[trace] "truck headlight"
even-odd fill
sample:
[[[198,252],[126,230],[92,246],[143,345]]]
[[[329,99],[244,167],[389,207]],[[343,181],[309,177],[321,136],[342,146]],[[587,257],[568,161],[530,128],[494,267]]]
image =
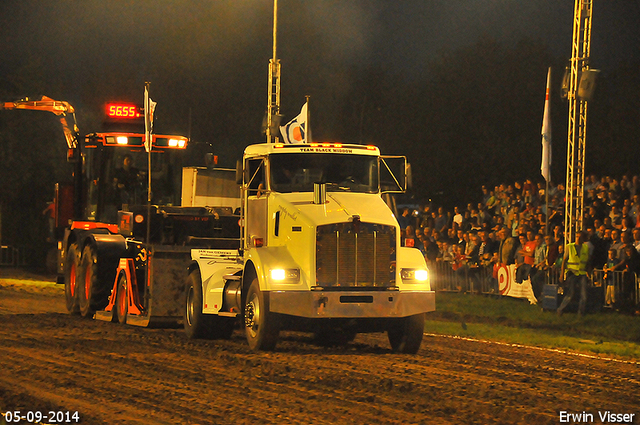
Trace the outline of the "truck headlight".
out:
[[[423,282],[427,281],[428,277],[428,273],[426,269],[409,269],[403,268],[400,273],[402,280],[406,280],[419,282]]]
[[[271,269],[270,274],[272,281],[281,282],[298,282],[300,278],[300,269],[283,269],[277,268],[279,269]]]

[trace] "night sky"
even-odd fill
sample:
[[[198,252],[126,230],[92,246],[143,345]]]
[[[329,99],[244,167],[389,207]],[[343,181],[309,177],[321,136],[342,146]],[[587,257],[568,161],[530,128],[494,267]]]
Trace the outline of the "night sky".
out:
[[[457,191],[462,184],[475,194],[482,182],[495,183],[500,179],[539,177],[540,132],[547,65],[562,66],[570,58],[574,0],[413,0],[393,1],[279,0],[278,55],[282,63],[282,111],[285,122],[297,115],[306,95],[311,95],[312,128],[315,139],[378,144],[384,153],[409,155],[418,162],[417,178],[427,192]],[[194,143],[207,143],[220,157],[221,165],[232,167],[246,145],[265,140],[260,132],[267,101],[267,66],[272,53],[273,3],[269,0],[188,1],[184,0],[3,0],[0,4],[0,96],[2,101],[44,94],[75,105],[82,133],[100,130],[102,105],[109,100],[142,101],[143,82],[151,81],[151,97],[158,103],[156,119],[157,130],[190,135]],[[449,153],[434,147],[443,138],[464,153],[468,135],[475,131],[473,107],[468,109],[460,122],[446,124],[450,115],[441,117],[442,129],[422,123],[438,105],[439,99],[462,98],[450,88],[465,85],[465,72],[448,86],[436,87],[438,68],[433,63],[465,63],[463,55],[473,53],[484,39],[499,44],[498,52],[518,50],[522,39],[541,47],[541,58],[525,58],[535,62],[517,85],[527,86],[529,91],[501,93],[501,97],[531,106],[519,116],[523,121],[521,139],[532,142],[522,153],[531,164],[520,168],[510,163],[487,178],[463,173],[447,185]],[[626,64],[637,64],[640,56],[640,0],[594,0],[591,67],[601,69],[604,80]],[[553,173],[558,181],[564,179],[566,140],[566,103],[555,100]],[[515,135],[500,133],[500,123],[484,131],[494,139],[483,142],[500,147]],[[427,162],[445,163],[427,173]],[[481,85],[500,84],[502,76],[492,81],[485,78]],[[562,77],[562,69],[554,69],[556,86]],[[628,126],[636,118],[621,116]],[[59,144],[61,133],[49,136]],[[428,151],[439,157],[420,157]],[[474,168],[474,162],[458,165]],[[500,168],[489,159],[492,169]]]

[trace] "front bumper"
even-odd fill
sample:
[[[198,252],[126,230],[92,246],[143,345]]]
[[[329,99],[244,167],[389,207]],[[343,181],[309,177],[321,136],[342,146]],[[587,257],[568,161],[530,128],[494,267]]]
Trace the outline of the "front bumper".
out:
[[[270,312],[300,317],[315,318],[383,318],[406,317],[435,310],[435,291],[307,291],[270,291],[269,296]]]

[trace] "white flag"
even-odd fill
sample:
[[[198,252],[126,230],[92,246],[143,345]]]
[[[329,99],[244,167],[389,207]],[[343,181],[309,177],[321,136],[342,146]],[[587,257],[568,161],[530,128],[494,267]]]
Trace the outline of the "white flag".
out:
[[[156,104],[149,96],[148,86],[146,84],[144,94],[144,103],[145,125],[145,151],[150,152],[152,147],[151,144],[152,140],[153,124],[153,120]]]
[[[550,181],[550,170],[552,154],[551,141],[552,140],[551,133],[551,123],[549,99],[550,89],[551,68],[549,68],[547,79],[545,102],[542,129],[542,150],[541,173],[546,181]]]
[[[302,108],[300,114],[288,123],[280,128],[281,133],[283,137],[283,142],[289,144],[307,143],[307,103],[305,103]]]

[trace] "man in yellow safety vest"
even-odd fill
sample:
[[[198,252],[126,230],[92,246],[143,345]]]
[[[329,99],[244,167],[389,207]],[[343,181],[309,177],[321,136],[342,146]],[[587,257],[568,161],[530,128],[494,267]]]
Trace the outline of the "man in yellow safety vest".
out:
[[[586,241],[586,232],[577,232],[575,238],[575,243],[568,244],[565,251],[561,267],[560,282],[566,281],[568,287],[564,294],[563,300],[557,311],[558,315],[562,315],[564,309],[570,302],[575,292],[576,284],[580,286],[579,314],[583,315],[586,309],[588,280],[591,272],[591,265],[589,247]]]

